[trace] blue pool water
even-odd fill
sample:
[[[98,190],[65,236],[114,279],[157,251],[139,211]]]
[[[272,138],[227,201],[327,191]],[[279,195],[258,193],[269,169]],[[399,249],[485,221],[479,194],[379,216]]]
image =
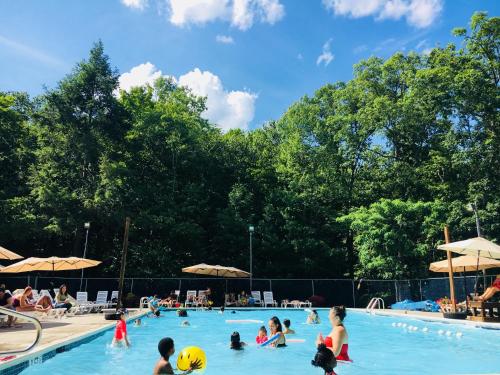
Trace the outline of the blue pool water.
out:
[[[181,327],[182,318],[177,317],[174,312],[164,312],[160,319],[144,318],[142,327],[127,326],[132,343],[131,349],[118,349],[109,347],[114,332],[110,331],[92,341],[69,351],[57,355],[42,364],[30,367],[22,373],[26,375],[43,374],[77,374],[150,374],[158,358],[157,343],[163,337],[169,336],[175,340],[176,348],[173,363],[183,347],[195,345],[205,349],[208,363],[205,375],[237,374],[242,375],[322,374],[322,370],[312,367],[310,363],[315,353],[314,343],[317,333],[329,334],[330,329],[326,310],[318,311],[323,324],[313,326],[304,324],[307,313],[301,310],[256,310],[252,311],[239,311],[235,314],[226,313],[222,315],[214,311],[189,311],[190,327]],[[419,374],[483,374],[500,372],[500,331],[483,329],[455,324],[434,323],[411,319],[375,316],[360,312],[349,311],[345,323],[350,336],[349,348],[353,363],[339,363],[336,371],[339,375],[358,374]],[[290,343],[283,349],[260,348],[255,345],[255,338],[260,324],[226,324],[227,319],[252,319],[267,322],[272,315],[277,315],[280,319],[289,318],[296,332],[295,339],[305,339],[304,343]],[[238,352],[229,349],[230,334],[236,330],[240,332],[242,340],[250,344],[245,350]],[[411,331],[406,327],[397,327],[398,322],[417,327],[418,331]],[[459,331],[464,335],[459,338],[455,336]],[[447,330],[452,336],[446,335]]]

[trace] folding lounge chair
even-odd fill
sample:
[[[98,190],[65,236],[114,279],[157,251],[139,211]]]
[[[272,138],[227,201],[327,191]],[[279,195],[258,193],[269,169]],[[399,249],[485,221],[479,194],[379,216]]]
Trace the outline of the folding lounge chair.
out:
[[[118,297],[119,292],[117,291],[112,291],[111,294],[110,300],[108,302],[108,307],[113,307],[117,305]]]
[[[295,305],[294,301],[291,301],[287,299],[281,301],[281,307],[284,308],[292,307],[296,307],[296,303]]]
[[[272,291],[265,291],[263,292],[264,300],[264,307],[266,307],[269,305],[271,305],[273,307],[278,307],[278,305],[276,301],[274,300],[273,293]]]
[[[86,292],[77,292],[76,300],[77,304],[75,309],[77,309],[75,313],[79,313],[83,314],[88,313],[92,311],[94,307],[92,302],[88,301],[88,293]]]
[[[98,291],[96,298],[96,300],[94,306],[96,311],[99,312],[103,309],[106,309],[108,306],[108,298],[107,300],[108,295],[108,291]]]
[[[261,292],[259,291],[251,291],[251,297],[253,298],[254,302],[255,305],[259,305],[262,306],[263,304],[263,302],[261,296]]]
[[[228,293],[230,294],[225,294],[225,300],[224,305],[225,307],[234,305],[235,307],[237,304],[237,302],[233,293]]]
[[[48,317],[52,317],[52,316],[60,318],[64,315],[67,310],[66,308],[55,308],[54,306],[54,308],[50,310],[47,314]],[[50,300],[53,306],[57,305],[56,304],[56,303],[50,294],[51,293],[47,290],[40,290],[39,297],[47,296]]]
[[[202,307],[207,306],[208,304],[208,302],[205,290],[200,290],[199,292],[198,290],[197,306]]]
[[[186,294],[186,296],[185,307],[192,306],[196,306],[197,300],[196,294],[197,294],[196,290],[188,290]]]

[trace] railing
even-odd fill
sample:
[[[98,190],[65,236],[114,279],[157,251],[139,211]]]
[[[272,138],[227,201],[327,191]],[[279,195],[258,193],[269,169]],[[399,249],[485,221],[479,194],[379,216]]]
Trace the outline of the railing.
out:
[[[39,342],[41,338],[42,332],[42,327],[38,319],[34,318],[34,317],[17,312],[0,306],[0,313],[5,315],[24,320],[31,322],[35,326],[36,330],[36,337],[33,343],[23,349],[8,351],[0,351],[0,355],[8,355],[24,353],[29,351],[35,347]]]
[[[379,297],[375,297],[373,298],[372,298],[366,308],[367,313],[368,312],[372,312],[375,309],[385,309],[385,303],[383,299]]]

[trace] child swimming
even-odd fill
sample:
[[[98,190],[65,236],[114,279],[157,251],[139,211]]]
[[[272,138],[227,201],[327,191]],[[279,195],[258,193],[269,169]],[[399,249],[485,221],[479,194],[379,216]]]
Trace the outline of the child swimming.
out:
[[[122,310],[118,313],[120,313],[120,320],[117,322],[114,335],[112,342],[112,346],[118,346],[125,345],[126,347],[130,347],[130,343],[129,343],[127,335],[126,316],[125,312]]]
[[[168,337],[160,340],[158,344],[158,350],[161,356],[161,357],[156,364],[153,371],[153,375],[167,374],[175,374],[171,365],[168,359],[175,353],[174,340]],[[187,371],[181,374],[190,374],[191,372],[200,368],[201,364],[199,360],[191,363],[191,368]]]
[[[309,324],[320,324],[320,319],[318,314],[316,310],[312,310],[308,316],[307,319],[306,323]]]
[[[190,326],[190,325],[189,321],[185,320],[181,323],[181,326],[185,327]]]
[[[242,350],[245,345],[246,347],[246,343],[240,341],[240,337],[239,333],[235,331],[235,332],[232,333],[230,340],[230,349],[237,350]]]
[[[295,332],[292,328],[291,330],[290,327],[291,323],[289,319],[284,319],[283,322],[283,324],[285,328],[283,332],[285,334],[295,334]]]
[[[336,367],[337,363],[335,356],[332,351],[327,348],[325,344],[320,344],[317,348],[317,352],[314,359],[310,362],[313,366],[322,368],[325,372],[325,375],[335,375],[334,368]]]
[[[141,326],[142,322],[140,318],[138,320],[137,318],[134,322],[134,326],[137,327]]]
[[[265,326],[261,326],[258,332],[258,334],[256,338],[256,342],[257,344],[261,344],[267,341],[268,340],[266,327]]]

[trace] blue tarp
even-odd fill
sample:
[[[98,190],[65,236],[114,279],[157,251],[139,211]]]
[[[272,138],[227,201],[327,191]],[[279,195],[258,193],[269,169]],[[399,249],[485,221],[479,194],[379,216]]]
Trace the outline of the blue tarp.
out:
[[[436,302],[428,300],[425,301],[415,302],[411,300],[403,300],[405,301],[398,302],[392,305],[391,304],[391,309],[400,310],[421,311],[436,312],[440,312],[440,307]]]

